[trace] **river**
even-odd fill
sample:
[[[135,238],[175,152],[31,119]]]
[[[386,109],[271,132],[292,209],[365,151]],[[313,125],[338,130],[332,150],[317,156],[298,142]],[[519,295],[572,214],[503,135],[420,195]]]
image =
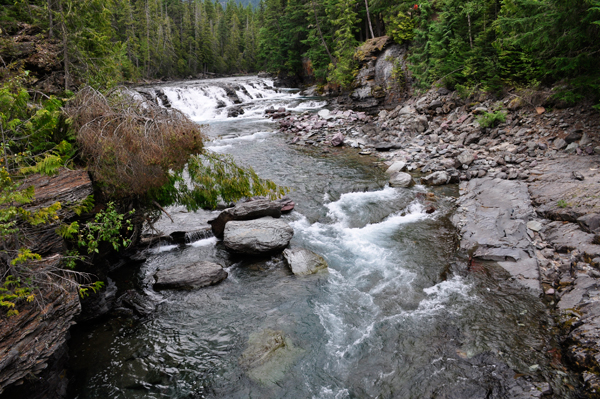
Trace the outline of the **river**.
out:
[[[291,245],[307,248],[325,257],[330,271],[300,278],[293,275],[279,255],[265,260],[231,256],[214,237],[195,241],[183,246],[166,245],[150,250],[146,263],[114,273],[113,279],[135,287],[158,303],[156,313],[140,320],[112,318],[75,329],[70,344],[71,398],[506,398],[529,397],[530,382],[549,383],[556,397],[569,397],[569,386],[552,339],[552,320],[543,302],[520,287],[505,280],[504,271],[493,266],[471,267],[456,252],[456,232],[449,220],[457,187],[434,191],[438,199],[436,212],[428,215],[415,197],[429,190],[419,185],[409,189],[388,187],[383,171],[353,149],[333,148],[327,153],[316,147],[288,145],[290,138],[276,131],[277,124],[263,117],[264,108],[284,106],[294,112],[315,112],[328,104],[321,98],[303,98],[292,90],[274,89],[271,81],[252,77],[173,83],[142,89],[189,115],[195,121],[205,125],[210,150],[233,155],[240,164],[252,166],[260,176],[290,188],[289,196],[297,203],[294,212],[282,217],[295,228]],[[199,260],[210,260],[224,265],[230,276],[219,285],[188,292],[155,292],[151,287],[156,269]],[[244,351],[266,331],[284,335],[286,351],[267,367],[251,369],[242,362]],[[214,212],[189,213],[175,206],[169,210],[177,222],[187,226],[204,225]],[[235,118],[226,117],[231,108],[242,108],[245,113]],[[236,91],[236,102],[223,87]]]

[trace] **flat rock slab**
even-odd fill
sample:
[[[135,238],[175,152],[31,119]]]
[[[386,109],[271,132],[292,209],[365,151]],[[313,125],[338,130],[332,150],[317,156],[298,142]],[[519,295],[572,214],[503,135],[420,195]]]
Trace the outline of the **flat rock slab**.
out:
[[[295,248],[291,249],[284,249],[283,254],[290,268],[295,275],[300,276],[312,274],[316,273],[321,270],[327,269],[328,265],[324,258],[314,252],[301,248]]]
[[[281,216],[282,208],[283,205],[278,202],[265,199],[259,199],[237,204],[234,208],[229,208],[220,213],[217,218],[213,219],[208,222],[212,227],[213,232],[216,237],[222,238],[224,233],[226,224],[230,221],[241,221],[256,219],[267,216],[278,218]]]
[[[259,219],[243,221],[229,221],[225,226],[223,244],[229,249],[235,252],[240,253],[256,255],[273,253],[281,251],[288,245],[294,233],[293,228],[284,221],[267,216]]]
[[[600,163],[598,157],[586,157],[570,155],[560,158],[541,161],[535,168],[531,169],[531,176],[529,186],[532,201],[537,207],[537,212],[549,219],[576,222],[579,217],[587,214],[600,212]],[[581,181],[573,178],[573,172],[578,172],[585,178]],[[562,200],[562,207],[557,204]]]
[[[461,238],[461,248],[467,251],[473,251],[473,257],[484,260],[495,261],[506,270],[518,281],[523,285],[531,289],[537,294],[541,293],[538,264],[531,244],[527,235],[527,223],[534,214],[526,184],[520,181],[516,181],[487,178],[480,178],[460,183],[460,190],[461,196],[457,202],[459,207],[452,219],[455,226],[460,230]]]
[[[573,250],[578,250],[588,261],[592,259],[600,256],[600,245],[594,244],[594,234],[587,233],[581,230],[578,224],[565,222],[556,221],[548,224],[544,232],[547,238],[554,246],[557,252],[566,253]]]
[[[219,264],[206,261],[202,261],[191,264],[175,266],[168,269],[158,271],[154,276],[155,280],[154,289],[159,290],[167,289],[182,290],[188,290],[216,284],[227,278],[228,274]]]

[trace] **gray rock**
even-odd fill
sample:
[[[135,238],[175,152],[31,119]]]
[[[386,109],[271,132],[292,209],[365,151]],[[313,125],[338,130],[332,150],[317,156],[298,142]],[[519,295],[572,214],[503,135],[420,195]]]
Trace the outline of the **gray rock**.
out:
[[[208,221],[212,228],[214,235],[219,238],[223,238],[223,233],[227,222],[234,220],[250,220],[260,218],[265,216],[269,216],[277,218],[281,217],[281,204],[267,199],[258,199],[242,203],[238,203],[235,207],[226,209],[217,216],[217,218]]]
[[[396,161],[386,170],[386,174],[391,175],[395,174],[395,173],[403,171],[406,167],[406,163],[403,161]]]
[[[231,221],[226,224],[224,232],[224,245],[229,249],[235,252],[255,255],[272,253],[281,251],[286,247],[293,236],[293,228],[283,221],[268,216],[256,220],[238,221]]]
[[[527,228],[528,228],[533,231],[538,232],[542,229],[543,225],[540,222],[536,221],[529,221],[527,224]]]
[[[331,138],[331,145],[334,146],[338,146],[342,145],[344,141],[344,137],[342,133],[338,132]]]
[[[277,330],[266,329],[259,332],[251,334],[249,337],[246,350],[243,352],[239,361],[241,366],[247,369],[248,376],[255,381],[268,386],[275,386],[285,378],[289,368],[293,365],[300,354],[302,354],[303,350],[294,346],[290,338],[286,337],[283,331]]]
[[[393,187],[398,187],[405,188],[412,187],[415,183],[411,175],[407,173],[403,172],[397,172],[391,176],[389,182],[390,186]]]
[[[320,117],[327,120],[333,118],[333,115],[330,115],[330,110],[326,109],[323,109],[318,112],[319,117]]]
[[[578,143],[576,142],[572,142],[566,147],[565,151],[570,153],[575,152],[578,148]]]
[[[570,144],[578,141],[582,139],[583,135],[580,131],[575,131],[571,133],[564,139],[566,143]]]
[[[464,151],[456,157],[457,161],[462,165],[469,165],[473,162],[474,158],[474,156],[472,152],[468,150],[467,150],[465,151]]]
[[[295,275],[300,276],[317,273],[320,270],[326,269],[328,266],[324,258],[314,252],[301,248],[294,248],[292,249],[284,249],[283,254],[290,268]]]
[[[555,149],[559,150],[563,148],[567,145],[566,141],[560,138],[558,138],[554,140],[553,145]]]
[[[155,280],[154,289],[159,290],[165,289],[186,290],[198,288],[216,284],[223,280],[228,276],[227,272],[223,270],[222,266],[215,263],[204,261],[200,261],[192,264],[175,266],[168,269],[160,270],[154,275]]]
[[[446,184],[450,181],[448,174],[444,171],[438,171],[426,176],[422,177],[421,180],[422,183],[428,185],[437,186]]]
[[[460,184],[461,196],[457,202],[459,208],[451,220],[460,229],[461,239],[461,249],[468,251],[477,248],[472,257],[484,260],[495,261],[506,270],[520,283],[536,292],[541,293],[537,260],[528,254],[533,253],[533,248],[529,240],[526,223],[534,213],[526,184],[522,182],[487,178],[471,180]]]
[[[582,147],[584,147],[591,143],[592,143],[592,141],[590,137],[589,137],[587,133],[583,133],[582,137],[579,142],[579,146]]]

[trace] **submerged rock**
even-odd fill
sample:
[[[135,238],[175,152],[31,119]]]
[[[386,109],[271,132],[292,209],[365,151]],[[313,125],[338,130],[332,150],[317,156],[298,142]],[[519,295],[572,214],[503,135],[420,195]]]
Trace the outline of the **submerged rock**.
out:
[[[201,261],[196,263],[185,265],[180,265],[167,269],[158,271],[154,276],[155,280],[154,289],[159,290],[165,289],[186,290],[194,289],[216,284],[227,278],[228,274],[221,266],[215,263],[205,261]]]
[[[239,361],[242,366],[247,368],[249,377],[258,382],[268,385],[276,384],[285,378],[287,369],[293,364],[298,356],[303,350],[295,347],[290,339],[285,336],[283,332],[269,329],[265,329],[257,333],[251,334],[248,340],[248,347],[243,353]]]
[[[283,221],[268,216],[256,220],[236,221],[231,221],[226,224],[224,232],[224,245],[229,249],[235,252],[256,255],[278,252],[284,249],[289,243],[294,233],[293,228]]]
[[[316,273],[320,270],[327,269],[328,266],[324,258],[317,254],[309,250],[301,248],[294,248],[292,249],[284,249],[283,254],[290,268],[295,275],[299,276],[312,274]]]

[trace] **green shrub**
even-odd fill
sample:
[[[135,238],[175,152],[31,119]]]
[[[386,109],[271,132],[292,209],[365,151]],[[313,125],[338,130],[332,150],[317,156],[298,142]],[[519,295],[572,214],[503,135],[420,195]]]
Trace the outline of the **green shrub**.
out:
[[[476,118],[480,126],[484,128],[493,127],[497,126],[497,125],[506,121],[506,113],[500,110],[493,112],[486,112]]]

